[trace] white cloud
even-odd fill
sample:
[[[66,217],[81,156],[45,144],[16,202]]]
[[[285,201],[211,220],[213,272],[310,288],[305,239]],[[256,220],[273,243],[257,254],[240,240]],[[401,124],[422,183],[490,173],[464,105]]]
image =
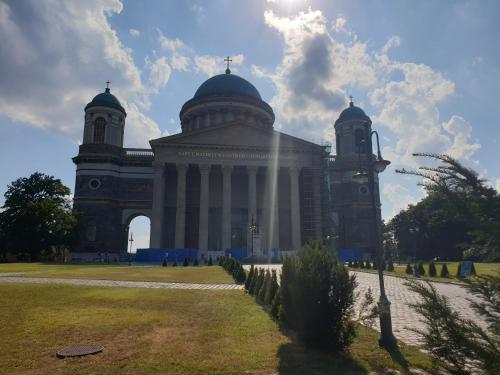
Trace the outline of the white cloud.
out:
[[[159,34],[159,41],[162,48],[168,51],[174,52],[181,49],[185,48],[186,46],[183,41],[178,38],[172,39],[170,39],[163,35],[163,34],[158,28],[157,30]]]
[[[164,56],[162,56],[151,63],[147,57],[146,60],[146,65],[149,70],[149,84],[151,88],[152,92],[157,93],[160,89],[166,85],[169,80],[172,70]]]
[[[171,65],[174,70],[184,71],[188,71],[189,70],[190,58],[180,55],[173,55],[170,61]]]
[[[473,129],[466,120],[453,114],[447,122],[441,119],[438,106],[454,94],[455,84],[427,65],[392,60],[387,53],[401,44],[399,36],[392,36],[380,50],[372,50],[352,32],[345,31],[347,19],[342,16],[333,21],[332,30],[343,31],[347,40],[342,42],[332,35],[327,27],[329,23],[320,10],[308,10],[291,17],[281,17],[268,10],[264,14],[265,24],[274,29],[282,36],[285,46],[283,59],[274,72],[253,66],[254,75],[270,79],[277,90],[271,102],[278,119],[277,127],[287,132],[319,142],[329,141],[333,143],[333,123],[347,103],[346,96],[354,91],[361,96],[355,100],[357,105],[363,107],[372,119],[375,127],[385,126],[391,133],[392,144],[384,149],[396,164],[415,164],[412,152],[424,152],[449,153],[460,158],[471,159],[481,145],[470,141]]]
[[[385,199],[382,201],[389,202],[391,209],[391,217],[395,215],[400,211],[407,208],[409,204],[414,203],[418,200],[413,196],[407,188],[400,184],[396,184],[392,183],[384,182],[382,191]]]
[[[195,56],[194,61],[195,71],[202,73],[210,77],[218,74],[222,74],[225,70],[223,65],[225,57],[217,56],[201,55],[203,56]],[[232,60],[230,67],[233,73],[237,72],[237,68],[235,68],[243,63],[244,59],[244,54],[238,54],[230,57]]]
[[[129,32],[131,36],[135,38],[140,36],[141,34],[139,30],[131,28],[130,30],[129,28]]]
[[[500,194],[500,179],[496,179],[496,183],[495,187],[498,193],[499,192]]]
[[[104,86],[104,82],[109,79],[112,83],[112,91],[129,111],[125,129],[126,139],[132,139],[134,146],[146,146],[146,141],[159,131],[158,126],[149,118],[140,112],[149,106],[148,89],[141,81],[141,71],[134,63],[131,50],[124,46],[109,23],[107,17],[122,12],[122,3],[117,0],[94,0],[82,2],[62,2],[51,0],[41,2],[31,1],[0,3],[0,39],[2,43],[2,50],[10,53],[0,53],[0,112],[12,119],[50,130],[65,133],[75,140],[81,139],[83,131],[83,108]],[[141,135],[130,138],[129,134]]]

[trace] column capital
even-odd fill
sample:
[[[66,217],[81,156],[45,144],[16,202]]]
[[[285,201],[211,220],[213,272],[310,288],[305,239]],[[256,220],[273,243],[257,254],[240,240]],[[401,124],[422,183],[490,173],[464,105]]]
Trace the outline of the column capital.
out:
[[[302,168],[303,167],[297,166],[290,166],[288,167],[290,175],[294,175],[293,176],[300,174],[300,172]]]
[[[223,165],[221,166],[223,174],[229,174],[231,173],[233,169],[233,165]]]
[[[260,166],[257,166],[247,165],[246,168],[248,174],[257,174],[259,167]]]
[[[158,170],[159,170],[165,167],[165,162],[160,161],[156,161],[156,160],[152,162],[152,166],[155,171]]]
[[[209,174],[209,173],[211,169],[211,164],[198,164],[198,169],[199,167],[200,174]]]
[[[176,163],[176,167],[178,172],[185,173],[187,171],[188,165],[185,163]]]

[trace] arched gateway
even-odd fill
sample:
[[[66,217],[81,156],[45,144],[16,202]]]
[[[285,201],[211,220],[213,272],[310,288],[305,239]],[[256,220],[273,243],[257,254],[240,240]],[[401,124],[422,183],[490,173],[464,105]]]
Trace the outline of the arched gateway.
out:
[[[151,249],[197,249],[200,255],[205,256],[229,249],[259,256],[270,256],[278,251],[296,251],[306,242],[314,239],[337,238],[342,247],[370,250],[374,239],[370,236],[370,202],[364,191],[350,177],[365,163],[356,150],[356,129],[370,125],[369,119],[361,109],[352,106],[343,112],[335,124],[338,156],[335,161],[322,146],[274,130],[274,113],[253,85],[227,69],[225,74],[214,76],[203,83],[192,98],[184,104],[180,112],[182,132],[150,141],[151,149],[122,148],[126,112],[108,87],[85,107],[85,122],[83,142],[74,161],[77,167],[74,206],[79,215],[81,224],[81,240],[73,254],[73,259],[94,260],[97,253],[125,253],[127,228],[134,215],[144,215],[151,219]]]

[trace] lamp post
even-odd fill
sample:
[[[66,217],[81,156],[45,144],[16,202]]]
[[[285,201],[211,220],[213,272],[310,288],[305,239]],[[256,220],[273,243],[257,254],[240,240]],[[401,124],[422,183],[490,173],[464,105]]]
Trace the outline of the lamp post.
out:
[[[254,215],[252,214],[251,220],[251,224],[249,228],[251,233],[251,248],[252,258],[254,255],[254,236],[257,230],[257,225],[255,221],[254,220]]]
[[[131,263],[131,255],[132,245],[134,240],[133,237],[133,233],[131,232],[129,241],[130,243],[129,251],[128,256],[128,264],[130,267]]]
[[[390,307],[390,303],[386,295],[385,290],[383,274],[383,261],[381,239],[380,226],[381,218],[379,217],[376,202],[374,172],[382,173],[391,162],[383,159],[381,154],[379,142],[379,137],[377,131],[370,131],[370,125],[367,121],[364,125],[365,134],[364,140],[367,156],[368,171],[364,172],[360,165],[360,170],[353,175],[353,180],[361,184],[368,183],[371,201],[373,220],[377,263],[380,291],[380,298],[378,303],[381,334],[379,340],[379,345],[386,347],[392,347],[396,345],[396,339],[393,334]],[[372,138],[374,134],[376,135],[377,147],[377,157],[374,161]],[[361,146],[358,152],[360,157],[361,152]]]

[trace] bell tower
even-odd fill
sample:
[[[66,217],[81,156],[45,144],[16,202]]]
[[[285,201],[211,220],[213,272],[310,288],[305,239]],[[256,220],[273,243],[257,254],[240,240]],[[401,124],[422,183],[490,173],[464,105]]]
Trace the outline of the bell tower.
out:
[[[85,110],[85,119],[83,139],[83,144],[111,145],[122,148],[123,144],[125,120],[127,114],[118,100],[111,92],[108,81],[104,92],[99,94],[93,98],[91,102],[86,105]]]
[[[338,234],[338,249],[359,250],[368,255],[375,253],[376,236],[374,230],[375,226],[368,182],[362,183],[356,182],[353,176],[360,172],[367,173],[369,160],[369,146],[372,121],[361,108],[355,106],[351,98],[349,107],[342,111],[334,126],[336,138],[336,156],[332,170],[333,176],[334,211],[338,220],[337,230]],[[380,204],[378,180],[377,173],[374,173],[374,187],[378,217],[380,217]]]

